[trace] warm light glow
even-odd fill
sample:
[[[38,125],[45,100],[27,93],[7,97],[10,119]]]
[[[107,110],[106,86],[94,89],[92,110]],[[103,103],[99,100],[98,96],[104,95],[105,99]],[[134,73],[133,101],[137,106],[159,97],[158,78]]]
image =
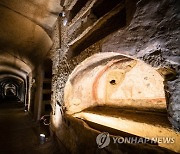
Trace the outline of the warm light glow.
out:
[[[55,128],[58,128],[62,122],[62,116],[60,110],[60,106],[58,105],[56,105],[55,111],[55,115],[52,116],[52,122]]]
[[[115,106],[118,108],[137,108],[142,110],[161,111],[161,112],[166,111],[166,102],[164,90],[164,78],[158,73],[156,69],[141,61],[126,57],[121,57],[115,60],[113,58],[110,62],[108,59],[107,63],[97,64],[96,66],[91,64],[92,59],[89,60],[89,64],[85,67],[85,62],[77,67],[74,72],[70,75],[65,87],[65,95],[64,100],[67,110],[68,114],[80,112],[90,107],[100,105]],[[98,56],[97,54],[95,60],[97,60]],[[87,67],[92,69],[83,69]]]
[[[75,114],[72,116],[92,122],[102,125],[112,128],[122,131],[139,136],[146,138],[149,137],[174,137],[175,139],[175,143],[173,144],[165,144],[167,143],[158,144],[162,147],[177,151],[180,151],[179,142],[180,144],[180,134],[178,134],[174,131],[172,130],[161,126],[144,123],[138,122],[131,120],[119,117],[112,117],[104,115],[100,115],[92,113],[84,112],[79,113]]]

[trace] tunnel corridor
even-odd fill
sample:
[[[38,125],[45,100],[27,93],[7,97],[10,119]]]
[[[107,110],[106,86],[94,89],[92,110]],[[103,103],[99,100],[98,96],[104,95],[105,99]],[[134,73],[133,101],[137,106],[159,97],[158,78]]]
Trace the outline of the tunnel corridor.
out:
[[[18,102],[18,101],[24,103],[25,99],[25,88],[26,88],[23,80],[17,77],[11,76],[13,75],[4,74],[4,75],[0,75],[1,76],[0,85],[0,99],[2,103],[5,102],[11,101]],[[4,78],[2,77],[4,76]]]
[[[0,154],[82,154],[111,154],[168,153],[180,153],[180,54],[179,50],[180,38],[180,0],[174,0],[88,0],[0,0]]]

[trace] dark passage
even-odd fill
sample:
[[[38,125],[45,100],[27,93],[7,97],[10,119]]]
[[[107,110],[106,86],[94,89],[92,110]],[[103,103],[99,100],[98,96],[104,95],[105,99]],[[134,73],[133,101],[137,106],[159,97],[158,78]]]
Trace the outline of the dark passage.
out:
[[[42,154],[50,154],[57,153],[58,150],[55,142],[49,137],[45,143],[44,144],[40,144],[39,139],[39,134],[42,133],[42,128],[39,127],[39,123],[35,123],[29,115],[25,112],[24,111],[24,107],[23,103],[16,102],[12,103],[13,102],[9,103],[1,102],[0,105],[0,132],[1,130],[0,137],[0,154]]]

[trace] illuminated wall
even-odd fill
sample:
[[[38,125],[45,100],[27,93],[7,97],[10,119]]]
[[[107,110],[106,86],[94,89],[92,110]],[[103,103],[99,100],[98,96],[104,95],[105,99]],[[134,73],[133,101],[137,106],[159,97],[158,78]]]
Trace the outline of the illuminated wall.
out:
[[[60,37],[58,45],[53,48],[54,53],[52,54],[53,68],[52,89],[53,91],[51,104],[53,109],[51,120],[51,130],[58,139],[60,145],[63,144],[70,153],[78,153],[87,152],[94,153],[109,152],[126,153],[134,151],[142,152],[153,151],[159,152],[165,151],[161,147],[167,148],[173,151],[179,152],[179,136],[174,129],[180,130],[179,115],[179,38],[179,2],[166,0],[160,1],[147,0],[135,1],[116,1],[110,2],[95,0],[89,1],[85,4],[79,5],[80,1],[65,0],[60,2],[63,7],[63,13],[60,15],[58,29],[60,33]],[[125,144],[117,146],[110,145],[106,148],[99,150],[95,141],[98,134],[104,131],[110,132],[110,136],[122,134],[125,132],[129,135],[146,136],[146,135],[159,136],[170,135],[177,139],[177,144],[173,144],[156,146],[148,145],[146,148],[144,145],[136,146]],[[99,57],[89,57],[96,53],[101,53]],[[111,55],[114,51],[118,54]],[[123,54],[127,56],[119,56]],[[59,35],[58,30],[56,35]]]
[[[155,69],[141,61],[125,56],[114,53],[101,53],[103,54],[98,54],[91,57],[86,60],[75,69],[70,76],[66,84],[65,91],[65,105],[68,113],[75,113],[83,110],[90,107],[103,105],[120,107],[133,108],[143,109],[150,110],[162,110],[166,111],[166,104],[164,91],[163,78]],[[104,59],[100,58],[104,56]]]

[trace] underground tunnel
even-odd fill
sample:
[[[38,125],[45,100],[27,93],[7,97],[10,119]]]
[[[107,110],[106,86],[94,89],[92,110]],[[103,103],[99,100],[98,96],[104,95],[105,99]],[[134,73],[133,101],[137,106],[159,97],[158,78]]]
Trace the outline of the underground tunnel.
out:
[[[1,101],[4,102],[9,100],[9,101],[13,100],[11,101],[20,101],[24,103],[25,97],[25,90],[26,92],[24,82],[23,80],[16,77],[14,77],[14,78],[10,76],[11,77],[7,77],[10,75],[6,74],[6,75],[4,74],[3,76],[7,76],[6,77],[1,79],[0,86],[1,84]]]
[[[31,153],[64,154],[98,153],[102,154],[111,153],[180,153],[180,80],[179,38],[180,34],[180,2],[176,0],[136,0],[132,1],[128,0],[52,0],[22,0],[18,1],[12,0],[0,0],[0,140],[0,153],[5,154]]]

